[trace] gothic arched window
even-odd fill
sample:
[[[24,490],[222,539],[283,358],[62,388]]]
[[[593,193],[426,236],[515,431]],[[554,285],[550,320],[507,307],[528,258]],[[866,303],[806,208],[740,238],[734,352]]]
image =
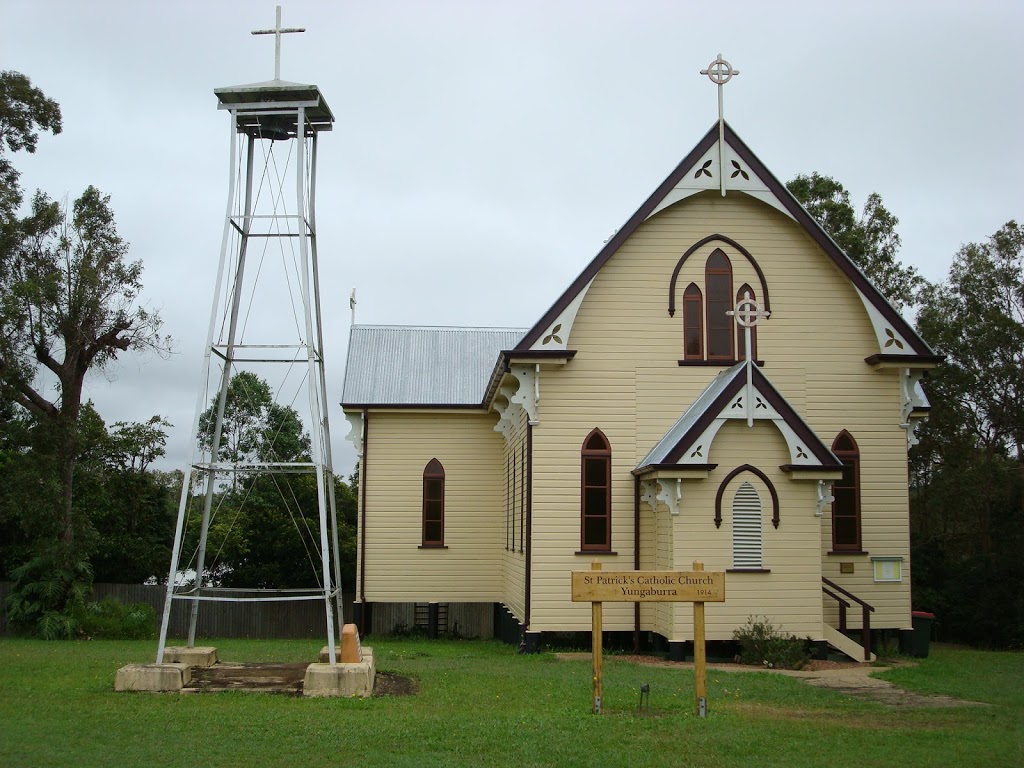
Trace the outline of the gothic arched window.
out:
[[[434,457],[427,464],[423,472],[422,521],[422,547],[444,547],[444,507],[445,473],[443,465]]]
[[[602,432],[595,428],[584,441],[581,452],[581,551],[609,551],[611,547],[611,452],[610,445]]]
[[[843,478],[833,483],[832,526],[832,546],[834,551],[862,551],[860,483],[860,455],[857,443],[849,432],[842,430],[832,444],[832,451],[843,464]]]
[[[703,331],[703,298],[699,287],[694,283],[690,283],[684,292],[683,303],[684,338],[684,359],[691,360],[703,360],[704,356]]]
[[[715,249],[708,258],[705,269],[707,348],[707,360],[735,361],[734,332],[734,320],[726,312],[733,309],[732,268],[729,259],[721,249]]]

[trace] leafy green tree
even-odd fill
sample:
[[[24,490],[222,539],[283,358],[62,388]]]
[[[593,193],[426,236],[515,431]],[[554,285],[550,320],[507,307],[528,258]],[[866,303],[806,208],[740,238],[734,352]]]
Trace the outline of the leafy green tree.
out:
[[[297,413],[293,408],[276,403],[269,383],[251,371],[240,371],[233,376],[228,385],[223,416],[219,458],[223,460],[238,463],[262,461],[299,461],[309,457],[310,443]],[[216,396],[200,419],[200,446],[206,450],[211,450],[216,416],[217,400]]]
[[[12,570],[33,557],[32,545],[34,541],[31,530],[26,524],[26,510],[32,509],[46,491],[44,479],[40,476],[31,452],[31,417],[18,407],[0,396],[0,477],[4,478],[0,486],[0,580],[10,580]]]
[[[980,447],[988,447],[1024,461],[1024,321],[1024,232],[1014,220],[1006,224],[985,243],[964,245],[954,259],[947,282],[931,286],[925,291],[917,326],[930,342],[947,357],[945,365],[929,380],[929,392],[933,392],[953,411],[951,427],[966,431]]]
[[[92,579],[134,583],[165,574],[170,552],[177,490],[180,486],[180,474],[154,472],[143,464],[162,454],[167,422],[157,416],[144,424],[118,423],[110,433],[89,401],[82,404],[78,427],[79,454],[76,458],[74,516],[81,522],[75,559],[67,561],[56,558],[50,544],[58,534],[53,521],[37,514],[51,495],[59,492],[57,477],[47,459],[49,455],[39,444],[49,433],[32,413],[11,406],[0,421],[0,469],[5,481],[0,487],[0,577],[16,581],[8,606],[11,621],[21,630],[49,638],[72,637],[88,629],[86,618]],[[137,436],[149,434],[149,440],[139,440]]]
[[[56,135],[62,131],[62,117],[58,102],[46,97],[40,89],[34,87],[26,76],[12,71],[0,71],[0,238],[10,234],[4,231],[13,223],[22,201],[19,179],[20,175],[5,155],[7,151],[14,152],[23,151],[34,153],[37,147],[39,130],[48,131]],[[0,239],[0,248],[4,247],[4,242]]]
[[[16,247],[0,255],[0,385],[11,400],[33,414],[48,433],[47,447],[60,480],[60,491],[45,513],[57,521],[57,540],[69,558],[74,551],[81,521],[75,521],[73,504],[75,465],[81,449],[79,430],[85,375],[114,361],[119,353],[130,349],[167,351],[170,340],[159,337],[160,317],[135,304],[141,289],[141,263],[126,261],[127,245],[117,233],[108,199],[91,186],[73,205],[70,217],[40,194],[34,198],[31,222],[23,228],[24,238]],[[56,382],[57,397],[46,397],[49,383]]]
[[[216,514],[211,523],[207,550],[216,556],[208,558],[209,576],[222,586],[272,588],[311,587],[321,579],[318,495],[315,476],[311,474],[275,474],[267,472],[240,477],[228,487],[214,489]],[[253,372],[237,372],[229,382],[224,411],[220,457],[234,462],[269,461],[309,461],[310,440],[295,409],[275,403],[273,390],[268,383]],[[355,499],[353,491],[341,478],[334,479],[344,586],[354,586],[355,534]],[[216,396],[200,420],[200,446],[210,450],[217,402]],[[201,498],[195,498],[189,526],[193,538],[199,534]]]
[[[915,572],[915,599],[925,598],[944,619],[952,638],[964,641],[1011,645],[1024,643],[1024,598],[1017,587],[1024,579],[1021,551],[1024,547],[1024,231],[1012,220],[985,242],[965,245],[957,252],[945,282],[925,288],[917,321],[919,331],[947,360],[924,382],[932,407],[927,424],[921,429],[921,443],[912,453],[912,526]]]
[[[18,218],[22,197],[18,175],[5,153],[36,150],[39,129],[58,133],[62,127],[59,106],[18,73],[0,72],[0,399],[24,410],[32,418],[31,463],[46,492],[36,494],[33,575],[47,570],[77,578],[88,571],[87,553],[93,531],[86,503],[75,504],[75,469],[89,442],[85,435],[90,425],[83,422],[82,393],[87,373],[108,365],[126,350],[169,350],[170,339],[159,335],[160,317],[137,304],[141,287],[141,263],[127,260],[128,245],[118,234],[108,197],[90,185],[70,206],[57,204],[39,191],[33,197],[28,215]],[[58,614],[80,589],[69,588],[53,604]]]
[[[94,512],[92,519],[98,535],[91,557],[95,578],[100,582],[141,583],[150,578],[164,578],[170,557],[176,508],[176,495],[181,486],[182,472],[155,472],[149,467],[152,461],[164,455],[165,430],[172,425],[161,417],[155,416],[144,423],[116,422],[106,436],[102,458],[105,503]]]
[[[853,206],[849,192],[835,179],[814,172],[810,176],[799,174],[787,184],[787,188],[840,247],[864,272],[896,308],[915,303],[917,292],[924,286],[924,281],[913,266],[904,266],[896,256],[902,241],[896,231],[898,220],[884,205],[880,194],[870,193],[859,215]]]

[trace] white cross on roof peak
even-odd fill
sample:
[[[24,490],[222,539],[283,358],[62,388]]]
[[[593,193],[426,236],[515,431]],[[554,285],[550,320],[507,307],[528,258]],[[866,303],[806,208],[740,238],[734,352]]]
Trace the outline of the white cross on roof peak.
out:
[[[256,30],[251,32],[252,35],[266,35],[273,34],[275,37],[275,80],[280,80],[281,34],[294,33],[301,33],[306,31],[305,28],[282,28],[281,23],[281,7],[279,4],[276,8],[276,23],[273,29]]]
[[[740,74],[739,70],[735,70],[729,62],[723,59],[720,52],[716,59],[705,69],[701,70],[700,74],[705,75],[718,87],[719,137],[719,172],[721,195],[726,196],[725,150],[724,133],[724,104],[722,87],[735,76]]]

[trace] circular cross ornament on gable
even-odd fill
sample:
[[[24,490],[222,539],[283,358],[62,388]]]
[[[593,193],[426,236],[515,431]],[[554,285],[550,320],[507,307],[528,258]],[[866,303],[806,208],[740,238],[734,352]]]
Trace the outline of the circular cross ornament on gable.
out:
[[[712,82],[720,86],[725,84],[734,76],[739,74],[739,70],[734,70],[729,62],[723,59],[719,52],[717,59],[710,64],[707,69],[701,70],[700,74],[707,75]]]
[[[760,305],[752,298],[747,294],[739,301],[734,310],[727,310],[726,315],[735,317],[738,324],[746,328],[758,326],[760,320],[770,318],[770,312],[762,310]]]

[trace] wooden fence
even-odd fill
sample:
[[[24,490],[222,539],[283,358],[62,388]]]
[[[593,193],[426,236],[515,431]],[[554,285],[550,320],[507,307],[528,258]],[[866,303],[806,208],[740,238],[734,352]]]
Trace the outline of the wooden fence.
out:
[[[326,638],[325,610],[322,600],[309,601],[232,603],[204,601],[200,606],[197,636],[216,638]],[[157,585],[115,584],[94,584],[94,599],[115,598],[125,603],[147,603],[153,606],[158,627],[162,616],[166,587]],[[168,634],[169,638],[183,638],[187,635],[190,601],[174,600],[172,604],[171,620]],[[12,586],[10,582],[0,582],[0,635],[9,634],[5,605],[6,598]],[[351,620],[352,596],[343,596],[344,619]]]

